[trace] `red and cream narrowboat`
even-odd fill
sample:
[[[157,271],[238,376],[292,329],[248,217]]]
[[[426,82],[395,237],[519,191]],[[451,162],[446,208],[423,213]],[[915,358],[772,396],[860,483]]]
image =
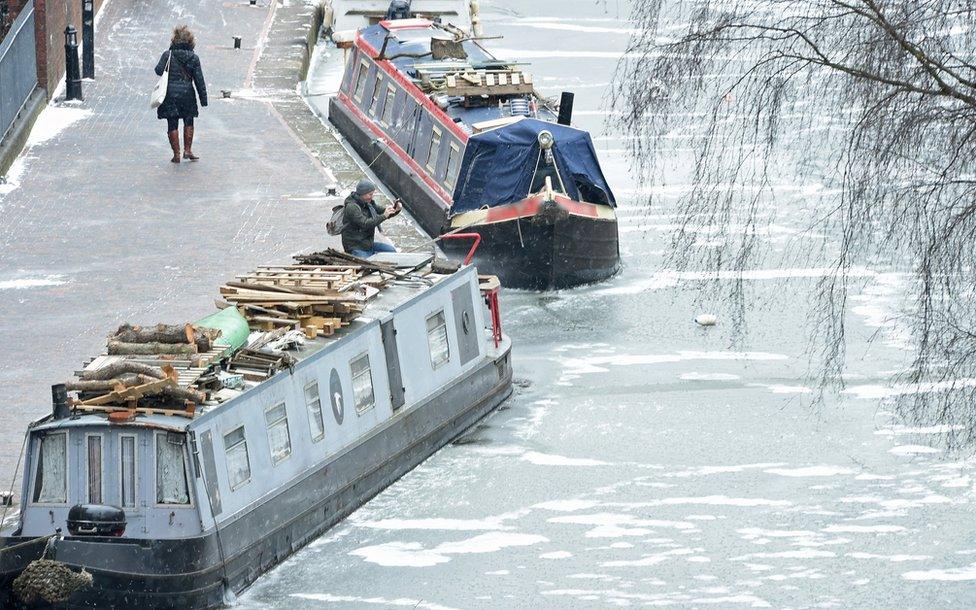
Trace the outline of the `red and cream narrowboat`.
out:
[[[466,31],[436,19],[385,19],[341,39],[347,48],[345,70],[339,92],[329,103],[329,119],[388,188],[403,199],[409,212],[432,237],[441,237],[441,248],[449,255],[462,257],[471,246],[462,239],[448,239],[446,234],[479,234],[482,240],[476,259],[479,269],[499,276],[506,286],[540,290],[564,288],[605,279],[616,273],[620,266],[615,199],[601,168],[589,133],[571,126],[572,94],[564,94],[558,108],[535,91],[532,76],[510,61],[497,59]]]

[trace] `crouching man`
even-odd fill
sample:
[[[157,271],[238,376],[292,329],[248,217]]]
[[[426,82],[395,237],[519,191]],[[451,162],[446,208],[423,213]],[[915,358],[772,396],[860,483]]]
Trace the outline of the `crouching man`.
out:
[[[392,245],[375,241],[375,231],[384,221],[400,213],[403,207],[398,200],[385,208],[374,202],[376,186],[368,180],[361,180],[355,190],[345,199],[343,214],[344,225],[341,235],[343,248],[348,253],[361,258],[367,258],[379,252],[397,252]]]

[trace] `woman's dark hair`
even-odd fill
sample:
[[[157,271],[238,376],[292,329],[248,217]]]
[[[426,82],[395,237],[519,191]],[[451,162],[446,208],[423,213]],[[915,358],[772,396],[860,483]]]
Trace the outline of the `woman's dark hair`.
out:
[[[193,34],[190,30],[187,25],[182,25],[174,28],[171,43],[172,45],[183,44],[188,45],[191,49],[195,47],[195,38]]]

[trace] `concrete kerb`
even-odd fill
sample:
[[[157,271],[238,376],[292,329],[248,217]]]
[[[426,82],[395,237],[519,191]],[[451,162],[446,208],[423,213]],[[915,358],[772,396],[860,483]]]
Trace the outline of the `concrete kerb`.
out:
[[[0,144],[0,178],[4,177],[25,146],[29,137],[34,124],[47,104],[47,94],[43,88],[37,87],[28,99],[7,135]]]

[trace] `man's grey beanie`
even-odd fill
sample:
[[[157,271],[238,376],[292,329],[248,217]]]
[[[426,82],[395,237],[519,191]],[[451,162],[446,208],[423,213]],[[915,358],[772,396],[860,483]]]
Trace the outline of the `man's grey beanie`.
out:
[[[368,180],[364,179],[358,183],[355,191],[357,195],[361,196],[375,191],[376,187],[374,183]]]

